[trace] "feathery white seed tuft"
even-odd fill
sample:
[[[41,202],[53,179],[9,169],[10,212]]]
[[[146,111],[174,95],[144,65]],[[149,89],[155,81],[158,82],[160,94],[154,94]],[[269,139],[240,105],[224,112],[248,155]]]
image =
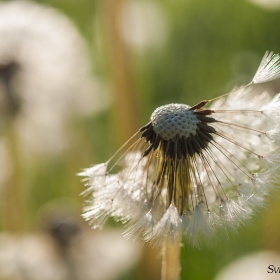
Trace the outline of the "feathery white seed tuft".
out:
[[[161,245],[165,237],[167,236],[169,237],[171,242],[173,243],[177,241],[180,241],[181,237],[182,227],[182,221],[181,217],[180,217],[177,209],[173,203],[171,203],[169,207],[161,218],[154,227],[151,233],[146,236],[145,240],[148,241],[154,241],[154,245],[156,246]]]
[[[191,241],[192,245],[199,248],[201,243],[201,239],[205,239],[206,241],[210,238],[212,237],[213,231],[213,230],[208,220],[202,211],[199,206],[195,206],[192,216],[187,228],[188,235]]]
[[[153,217],[151,211],[147,212],[142,218],[133,224],[129,226],[127,230],[123,233],[123,235],[126,239],[130,239],[135,240],[142,235],[146,235],[151,233],[150,232],[146,230],[149,229],[151,230],[153,226]]]
[[[86,184],[84,185],[89,186],[86,190],[81,193],[83,195],[87,195],[93,191],[102,188],[105,184],[107,168],[107,164],[105,163],[101,163],[103,164],[98,164],[86,169],[83,171],[77,174],[79,176],[83,176],[86,178],[82,180],[86,182]]]
[[[238,223],[243,223],[243,220],[248,219],[248,211],[245,210],[241,205],[234,201],[230,199],[223,201],[221,209],[222,217],[226,222],[229,222],[229,226],[234,227],[233,222]]]
[[[267,51],[265,54],[253,79],[253,83],[257,84],[258,83],[262,83],[270,81],[276,79],[280,77],[280,58],[279,54],[275,54],[272,52]]]

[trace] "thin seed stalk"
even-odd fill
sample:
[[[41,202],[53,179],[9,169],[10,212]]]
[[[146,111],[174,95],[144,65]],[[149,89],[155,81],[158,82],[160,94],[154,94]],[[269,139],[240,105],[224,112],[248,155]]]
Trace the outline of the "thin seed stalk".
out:
[[[179,280],[180,278],[181,265],[180,264],[180,252],[181,248],[180,244],[180,240],[177,240],[173,242],[172,243],[169,237],[166,237],[163,243],[162,254],[162,265],[161,276],[161,280]]]

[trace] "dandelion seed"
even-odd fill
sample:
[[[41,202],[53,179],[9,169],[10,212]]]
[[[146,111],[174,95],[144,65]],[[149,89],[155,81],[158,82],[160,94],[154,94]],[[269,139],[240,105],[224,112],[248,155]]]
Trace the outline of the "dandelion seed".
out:
[[[279,78],[280,72],[279,64],[280,62],[280,58],[279,54],[275,54],[272,52],[267,51],[261,62],[257,72],[254,77],[253,79],[253,83],[261,83],[266,82]]]
[[[202,241],[210,241],[215,234],[221,232],[221,228],[235,228],[253,215],[254,209],[264,206],[265,196],[271,193],[277,186],[279,163],[279,155],[276,148],[279,143],[279,128],[280,94],[273,98],[266,93],[255,95],[251,83],[262,83],[280,77],[279,56],[271,53],[266,53],[252,82],[230,93],[211,100],[204,100],[193,106],[182,104],[170,104],[159,107],[152,113],[150,122],[143,127],[117,151],[115,155],[102,165],[97,165],[80,174],[88,178],[89,208],[85,210],[85,217],[93,222],[104,222],[107,217],[111,216],[118,220],[129,222],[125,237],[134,239],[141,235],[145,241],[158,245],[168,236],[174,241],[182,235],[186,236],[192,245],[199,247]],[[212,103],[212,108],[207,107],[208,103]],[[116,169],[116,165],[122,168]],[[107,168],[100,172],[101,168]],[[100,185],[101,176],[103,181]]]

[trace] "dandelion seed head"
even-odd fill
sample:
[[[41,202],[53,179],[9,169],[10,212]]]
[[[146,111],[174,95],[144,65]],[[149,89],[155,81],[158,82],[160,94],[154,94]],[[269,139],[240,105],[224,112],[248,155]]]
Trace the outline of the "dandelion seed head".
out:
[[[168,236],[175,243],[184,234],[193,246],[201,247],[203,241],[213,244],[213,238],[222,232],[227,233],[226,227],[235,229],[254,214],[255,209],[265,206],[265,196],[273,194],[279,183],[279,158],[280,130],[278,124],[280,120],[280,94],[273,98],[266,92],[256,95],[250,85],[271,80],[279,76],[278,56],[269,53],[265,57],[256,74],[253,82],[214,100],[204,100],[193,106],[182,104],[170,104],[159,107],[152,113],[150,122],[144,126],[130,139],[104,164],[100,164],[83,171],[81,175],[87,178],[87,189],[85,193],[91,196],[84,217],[95,226],[102,226],[109,216],[128,224],[125,237],[134,239],[138,238],[157,246]],[[206,106],[213,101],[211,105],[212,109]]]
[[[184,136],[188,139],[191,134],[194,135],[196,134],[197,125],[200,121],[193,112],[189,110],[190,106],[183,104],[169,104],[157,108],[151,115],[151,120],[153,127],[155,133],[159,135],[165,140],[175,140],[177,134],[180,138]]]

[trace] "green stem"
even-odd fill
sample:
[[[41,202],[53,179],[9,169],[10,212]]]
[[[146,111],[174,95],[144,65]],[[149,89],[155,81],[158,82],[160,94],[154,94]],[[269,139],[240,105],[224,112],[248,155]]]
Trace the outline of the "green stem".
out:
[[[170,241],[169,237],[166,237],[163,245],[162,252],[162,273],[161,280],[179,280],[180,278],[180,272],[181,268],[180,263],[180,240],[174,242],[174,243]]]
[[[14,232],[18,232],[24,229],[26,225],[26,220],[23,194],[21,178],[22,179],[20,159],[20,155],[18,145],[17,137],[15,134],[15,130],[14,123],[10,122],[9,128],[7,131],[7,136],[9,140],[9,149],[13,166],[13,173],[9,180],[6,184],[5,188],[4,201],[3,225],[3,229]]]
[[[125,4],[126,0],[105,0],[105,14],[107,21],[108,44],[111,48],[109,50],[109,64],[112,80],[115,97],[115,117],[119,135],[122,144],[125,141],[139,129],[138,118],[138,111],[133,78],[133,67],[129,47],[123,39],[119,26],[121,19],[122,11]]]

